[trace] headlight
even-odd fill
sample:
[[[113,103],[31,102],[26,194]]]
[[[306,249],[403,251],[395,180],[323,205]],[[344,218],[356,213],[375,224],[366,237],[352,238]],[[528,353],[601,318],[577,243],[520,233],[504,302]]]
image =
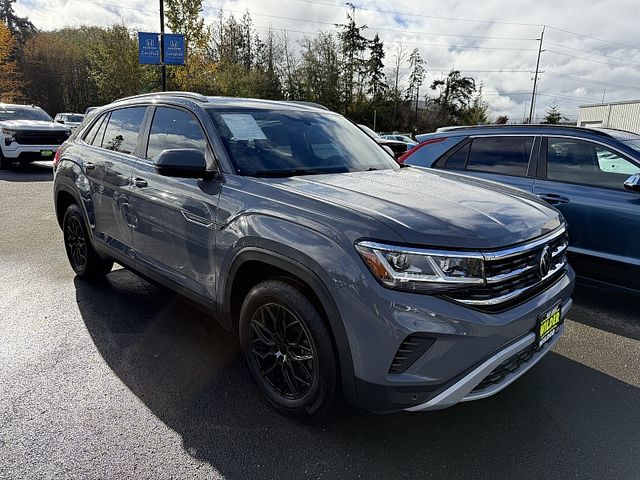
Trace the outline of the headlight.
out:
[[[451,252],[387,245],[366,241],[356,243],[356,248],[372,273],[378,280],[388,287],[409,290],[444,290],[463,287],[467,285],[477,285],[485,283],[482,255],[477,253]]]
[[[5,137],[6,142],[8,139],[8,143],[10,143],[15,140],[15,137],[16,131],[11,129],[6,128],[2,128],[2,133]]]

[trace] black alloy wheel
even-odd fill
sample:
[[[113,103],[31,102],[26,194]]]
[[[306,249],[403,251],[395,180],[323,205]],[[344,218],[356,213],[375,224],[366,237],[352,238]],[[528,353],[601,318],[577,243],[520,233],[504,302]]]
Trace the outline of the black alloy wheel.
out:
[[[317,418],[330,413],[339,402],[339,380],[337,352],[326,320],[321,312],[295,280],[284,278],[275,278],[259,283],[252,288],[244,299],[239,318],[239,337],[243,355],[253,379],[261,393],[272,406],[282,413],[292,416]]]
[[[113,260],[102,258],[95,250],[91,244],[80,208],[75,204],[70,204],[65,212],[62,224],[65,248],[70,265],[76,274],[82,278],[93,279],[104,277],[113,268]]]
[[[250,325],[250,341],[251,353],[259,368],[262,375],[277,393],[288,399],[298,399],[304,397],[310,390],[318,370],[314,366],[314,348],[310,334],[295,314],[282,305],[275,303],[269,303],[258,308],[253,315]]]
[[[85,270],[87,263],[87,242],[79,219],[75,216],[70,216],[66,220],[64,227],[64,239],[68,257],[72,267],[76,272]]]

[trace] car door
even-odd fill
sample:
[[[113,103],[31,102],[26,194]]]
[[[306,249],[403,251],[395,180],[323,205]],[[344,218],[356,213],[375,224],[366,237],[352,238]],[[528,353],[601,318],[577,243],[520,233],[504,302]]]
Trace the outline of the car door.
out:
[[[154,111],[148,130],[148,138],[144,158],[136,161],[132,183],[132,203],[136,219],[133,231],[136,254],[136,269],[162,281],[169,281],[175,286],[182,287],[187,294],[194,294],[200,299],[210,301],[215,299],[214,256],[216,228],[215,222],[220,186],[219,177],[208,180],[162,176],[155,171],[154,162],[163,150],[186,148],[199,150],[203,152],[211,169],[215,171],[215,162],[202,127],[197,118],[189,111],[173,107],[157,106]]]
[[[534,193],[561,210],[569,225],[570,239],[570,250],[574,258],[574,265],[578,273],[619,284],[632,277],[632,270],[640,267],[640,194],[624,189],[624,181],[634,173],[640,173],[640,162],[611,146],[586,140],[563,137],[547,137],[542,140],[539,178],[535,180]]]
[[[507,184],[530,192],[533,190],[535,166],[535,156],[537,149],[537,141],[535,136],[513,135],[492,136],[471,137],[449,156],[445,164],[446,168],[459,169],[465,169],[468,174]]]
[[[102,115],[84,137],[86,145],[83,155],[85,174],[88,180],[92,207],[91,217],[95,238],[105,243],[117,255],[133,261],[133,233],[131,224],[129,196],[131,179],[139,135],[147,106],[117,109]]]

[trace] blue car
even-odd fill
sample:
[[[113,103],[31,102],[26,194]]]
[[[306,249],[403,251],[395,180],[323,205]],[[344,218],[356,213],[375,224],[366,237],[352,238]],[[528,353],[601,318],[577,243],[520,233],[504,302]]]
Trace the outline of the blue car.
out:
[[[398,160],[407,165],[449,170],[500,182],[532,192],[560,210],[569,224],[570,234],[569,258],[578,275],[624,287],[640,290],[640,135],[620,130],[548,125],[516,125],[510,126],[447,127],[431,134],[418,135],[419,145]]]

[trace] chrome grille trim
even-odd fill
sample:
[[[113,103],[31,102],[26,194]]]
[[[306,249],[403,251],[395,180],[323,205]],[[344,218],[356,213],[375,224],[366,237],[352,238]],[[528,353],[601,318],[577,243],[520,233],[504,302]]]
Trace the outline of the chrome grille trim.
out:
[[[494,252],[483,252],[484,260],[489,261],[500,260],[522,254],[535,249],[543,245],[551,242],[566,233],[566,227],[562,226],[554,232],[533,242],[523,245],[507,249]]]
[[[496,297],[486,300],[475,300],[455,299],[460,302],[469,305],[495,306],[512,300],[518,297],[527,291],[543,283],[555,275],[561,270],[566,267],[567,263],[566,259],[563,258],[561,262],[555,264],[555,266],[551,269],[547,275],[537,282],[531,285],[519,289],[502,296]]]

